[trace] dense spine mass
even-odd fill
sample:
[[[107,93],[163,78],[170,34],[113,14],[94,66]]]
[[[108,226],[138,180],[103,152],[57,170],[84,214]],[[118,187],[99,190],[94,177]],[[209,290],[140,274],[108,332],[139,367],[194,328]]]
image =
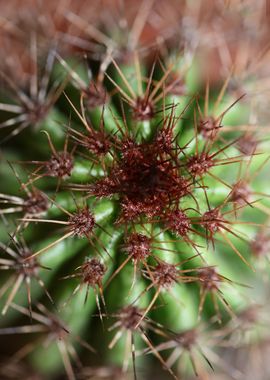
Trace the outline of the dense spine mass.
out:
[[[93,20],[91,14],[99,9],[98,1],[87,8],[82,2],[63,4],[55,9],[52,3],[40,5],[35,25],[26,26],[6,9],[3,39],[9,41],[14,38],[18,46],[30,40],[30,49],[24,48],[29,71],[19,82],[17,75],[9,76],[7,68],[0,66],[1,77],[5,86],[0,105],[1,156],[4,180],[0,195],[1,215],[0,299],[2,312],[0,339],[8,335],[13,343],[7,352],[11,360],[2,360],[0,377],[18,379],[24,371],[27,379],[35,370],[37,379],[108,379],[146,379],[155,376],[155,362],[164,370],[160,378],[190,378],[195,375],[208,380],[212,369],[226,373],[229,379],[242,379],[246,371],[235,361],[227,362],[223,353],[245,349],[247,356],[268,342],[269,335],[260,319],[269,310],[252,301],[251,285],[256,298],[260,276],[267,296],[268,289],[269,223],[269,196],[264,175],[269,168],[269,155],[266,144],[268,129],[253,124],[255,110],[248,120],[249,94],[236,85],[240,78],[234,65],[226,63],[220,68],[224,78],[214,81],[199,63],[202,44],[196,53],[194,37],[183,34],[180,46],[177,26],[200,17],[199,9],[186,2],[184,7],[175,2],[144,0],[128,10],[120,7],[121,15],[106,12],[99,20]],[[208,3],[213,12],[225,11],[227,23],[235,11],[231,4],[226,8]],[[50,21],[55,41],[48,48],[48,32],[44,28]],[[193,29],[206,33],[203,17]],[[23,32],[22,37],[15,34],[20,27]],[[167,17],[174,21],[168,25]]]

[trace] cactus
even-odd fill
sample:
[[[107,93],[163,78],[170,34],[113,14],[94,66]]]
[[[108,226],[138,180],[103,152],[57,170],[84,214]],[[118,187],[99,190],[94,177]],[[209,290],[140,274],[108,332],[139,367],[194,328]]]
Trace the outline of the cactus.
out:
[[[3,7],[3,40],[9,42],[8,65],[0,70],[4,88],[0,102],[1,162],[1,219],[0,268],[1,340],[11,342],[0,370],[1,378],[31,378],[52,379],[159,378],[211,378],[213,370],[223,372],[231,379],[247,378],[242,360],[229,360],[230,353],[245,350],[246,359],[256,349],[260,355],[269,338],[267,327],[267,307],[261,304],[268,293],[269,201],[267,182],[269,154],[267,150],[268,127],[256,125],[248,90],[258,83],[251,75],[244,76],[238,66],[223,61],[218,78],[205,73],[201,60],[204,44],[194,49],[194,36],[183,35],[179,45],[178,26],[185,26],[183,13],[194,22],[199,8],[188,2],[184,3],[143,0],[137,6],[133,1],[120,17],[108,1],[106,12],[97,1],[87,6],[82,2],[64,2],[59,8],[50,2],[32,8],[31,1],[25,5],[25,20],[16,19],[12,7]],[[225,8],[206,2],[214,13],[226,10],[227,24],[238,8],[230,4]],[[12,73],[13,64],[19,56],[28,68]],[[207,37],[206,24],[198,20],[193,30]],[[224,29],[218,37],[227,39]],[[265,368],[257,377],[263,379]]]

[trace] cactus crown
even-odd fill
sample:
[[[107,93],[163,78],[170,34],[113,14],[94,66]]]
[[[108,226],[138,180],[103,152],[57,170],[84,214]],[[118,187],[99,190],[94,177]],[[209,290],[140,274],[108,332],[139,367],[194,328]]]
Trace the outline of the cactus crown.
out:
[[[95,23],[88,14],[70,4],[70,9],[51,15],[50,1],[41,13],[48,24],[50,17],[59,39],[53,47],[43,43],[47,38],[40,19],[30,33],[22,27],[26,34],[17,40],[19,45],[29,38],[31,51],[25,51],[31,69],[21,82],[0,67],[6,91],[14,95],[10,102],[4,95],[0,108],[3,155],[9,161],[9,174],[5,178],[8,189],[0,193],[1,214],[6,235],[1,244],[0,270],[9,274],[1,280],[0,294],[3,318],[0,335],[29,333],[31,350],[27,349],[28,361],[46,378],[57,378],[64,371],[69,380],[94,376],[98,378],[128,376],[131,367],[136,380],[138,366],[150,362],[148,352],[175,379],[182,375],[175,364],[178,360],[191,362],[183,376],[204,375],[207,367],[220,366],[215,350],[232,342],[235,348],[235,331],[241,332],[240,319],[258,329],[258,307],[247,305],[246,298],[233,294],[245,281],[257,277],[252,271],[269,253],[267,193],[262,189],[263,179],[255,179],[266,167],[269,157],[264,151],[263,141],[247,121],[248,97],[232,90],[237,74],[229,67],[223,67],[226,77],[211,85],[210,78],[205,79],[197,57],[193,50],[194,40],[188,37],[183,50],[175,45],[176,27],[162,25],[166,16],[181,18],[181,7],[151,0],[142,0],[137,10],[132,8],[115,23],[112,14]],[[156,43],[145,44],[144,38],[153,33]],[[12,31],[5,28],[5,39],[14,38]],[[195,11],[191,5],[187,5],[187,12]],[[9,362],[5,368],[11,374],[12,370]],[[187,360],[182,357],[181,352],[188,352]],[[75,342],[81,344],[78,350],[73,347]],[[100,363],[99,369],[88,363]],[[17,341],[14,345],[24,352]],[[13,322],[15,312],[19,321]],[[38,331],[40,339],[33,337]]]

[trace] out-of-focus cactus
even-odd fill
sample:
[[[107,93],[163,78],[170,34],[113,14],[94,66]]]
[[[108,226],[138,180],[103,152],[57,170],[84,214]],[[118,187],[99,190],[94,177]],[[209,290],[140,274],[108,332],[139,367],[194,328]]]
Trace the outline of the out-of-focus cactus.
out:
[[[267,307],[261,304],[268,294],[269,213],[268,168],[268,126],[256,110],[258,98],[242,90],[256,87],[257,78],[243,74],[226,47],[231,36],[227,29],[238,21],[235,9],[244,11],[240,5],[205,2],[220,22],[220,30],[213,31],[202,15],[203,3],[198,7],[187,1],[182,3],[145,0],[138,4],[132,1],[118,2],[64,2],[60,4],[27,2],[24,9],[25,19],[16,18],[13,7],[3,6],[2,39],[8,52],[0,71],[3,88],[0,105],[1,159],[1,218],[0,299],[2,312],[0,334],[3,347],[9,342],[0,372],[2,378],[19,378],[40,379],[65,378],[71,379],[158,378],[191,378],[195,375],[207,380],[214,368],[232,379],[245,378],[245,368],[229,356],[245,347],[246,358],[269,340]],[[205,42],[215,35],[213,52],[219,56],[220,73],[213,75],[201,63]],[[243,40],[250,26],[250,17],[241,28]],[[18,71],[12,72],[18,60]]]

